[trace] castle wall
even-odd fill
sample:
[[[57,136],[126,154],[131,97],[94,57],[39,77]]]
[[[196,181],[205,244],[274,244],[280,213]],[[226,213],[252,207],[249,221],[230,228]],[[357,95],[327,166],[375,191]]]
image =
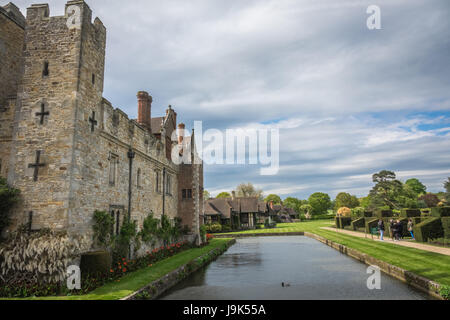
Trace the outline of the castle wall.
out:
[[[179,180],[196,190],[192,183],[196,173],[189,169],[180,173],[180,167],[171,161],[169,151],[172,144],[166,131],[172,131],[176,125],[176,114],[170,107],[166,112],[166,122],[159,139],[146,128],[137,123],[102,97],[104,80],[106,29],[97,17],[92,24],[92,12],[84,1],[68,1],[65,16],[51,17],[47,4],[32,5],[27,12],[23,51],[23,75],[18,89],[17,99],[8,99],[10,108],[0,118],[0,140],[10,134],[11,151],[2,148],[0,158],[10,153],[8,182],[22,192],[22,201],[13,214],[12,230],[28,222],[32,212],[32,229],[48,228],[67,231],[71,234],[92,236],[93,213],[97,210],[106,211],[119,217],[120,224],[128,217],[129,195],[129,149],[135,152],[131,177],[132,184],[131,219],[137,221],[139,229],[149,213],[153,212],[155,217],[160,217],[163,213],[171,219],[179,216]],[[196,204],[192,201],[191,205],[184,209],[193,211],[184,217],[184,223],[192,226]],[[163,170],[170,179],[170,190],[165,190],[163,183]],[[157,173],[159,173],[159,182],[157,188]]]
[[[24,25],[2,7],[0,7],[0,100],[0,176],[7,177],[8,173],[9,161],[11,150],[11,144],[13,132],[14,115],[15,111],[17,91],[23,68],[22,53],[24,41]]]
[[[68,191],[70,187],[70,172],[72,164],[75,109],[77,94],[77,81],[79,69],[81,33],[78,29],[67,29],[67,17],[50,17],[48,5],[33,5],[27,9],[24,54],[24,72],[22,81],[19,87],[17,110],[15,121],[14,139],[8,181],[22,192],[23,200],[13,217],[14,221],[13,228],[28,222],[29,212],[33,212],[32,228],[66,229],[68,221]],[[29,165],[36,163],[38,150],[40,154],[39,163],[43,165],[36,170]],[[43,111],[50,113],[42,117],[35,115]],[[48,76],[43,72],[48,62]]]

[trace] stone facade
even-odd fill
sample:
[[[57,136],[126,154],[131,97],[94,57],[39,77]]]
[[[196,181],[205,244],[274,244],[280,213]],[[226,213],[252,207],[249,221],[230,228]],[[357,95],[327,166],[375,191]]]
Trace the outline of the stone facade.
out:
[[[151,119],[152,98],[143,90],[137,93],[138,120],[129,119],[123,111],[116,109],[102,96],[103,90],[105,59],[106,29],[97,17],[92,23],[92,13],[85,1],[68,1],[64,16],[51,17],[48,4],[33,5],[27,9],[27,17],[22,26],[9,17],[6,9],[0,10],[0,55],[2,45],[16,54],[8,56],[6,68],[15,72],[6,72],[12,76],[0,78],[2,88],[0,99],[6,110],[0,113],[0,154],[2,165],[1,174],[8,177],[8,182],[22,192],[22,201],[13,214],[12,229],[30,222],[32,229],[50,228],[56,230],[66,230],[73,235],[92,235],[92,218],[95,210],[109,211],[120,225],[127,218],[137,221],[140,228],[145,217],[152,211],[157,218],[164,214],[171,218],[181,217],[184,224],[190,226],[192,239],[199,239],[199,215],[202,211],[203,177],[203,165],[177,164],[171,160],[171,151],[178,141],[172,141],[172,134],[177,128],[177,113],[169,106],[164,117]],[[192,189],[192,199],[182,199],[182,189]]]
[[[18,87],[22,72],[23,66],[22,56],[24,41],[25,18],[23,17],[18,8],[11,4],[9,4],[4,7],[0,7],[0,102],[0,175],[7,176],[9,164],[9,155],[11,151],[11,145],[13,129],[13,123]]]

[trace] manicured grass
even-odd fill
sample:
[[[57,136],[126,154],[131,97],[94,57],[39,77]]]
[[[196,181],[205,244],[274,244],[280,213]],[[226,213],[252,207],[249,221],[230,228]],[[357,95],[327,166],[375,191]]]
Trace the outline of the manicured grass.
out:
[[[367,254],[373,257],[417,274],[444,285],[450,285],[450,256],[440,254],[417,249],[400,246],[387,242],[378,242],[368,239],[356,237],[332,231],[319,229],[322,227],[329,227],[335,223],[331,220],[317,220],[319,221],[304,222],[288,224],[281,224],[273,229],[263,229],[238,232],[232,233],[268,233],[291,232],[308,232],[316,234],[338,243]]]
[[[125,297],[140,289],[146,285],[156,280],[173,271],[183,265],[203,255],[216,248],[225,246],[230,239],[212,239],[207,246],[200,248],[190,249],[176,255],[155,263],[152,267],[148,267],[129,274],[123,277],[117,282],[110,282],[86,295],[74,296],[39,297],[35,298],[17,299],[15,300],[117,300]]]

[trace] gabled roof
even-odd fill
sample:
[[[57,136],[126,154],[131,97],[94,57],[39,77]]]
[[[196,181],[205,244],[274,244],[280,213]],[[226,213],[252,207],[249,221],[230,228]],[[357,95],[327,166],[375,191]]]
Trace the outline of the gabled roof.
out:
[[[206,215],[214,215],[218,212],[225,218],[230,218],[231,211],[239,213],[267,213],[267,206],[264,201],[260,201],[257,197],[240,197],[235,199],[229,198],[215,198],[205,201],[204,211]]]

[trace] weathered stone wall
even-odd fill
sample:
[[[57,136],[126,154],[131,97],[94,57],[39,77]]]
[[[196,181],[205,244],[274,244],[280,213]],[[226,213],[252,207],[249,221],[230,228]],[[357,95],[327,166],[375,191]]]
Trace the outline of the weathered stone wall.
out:
[[[24,41],[24,25],[22,21],[23,18],[17,8],[10,6],[0,7],[0,176],[7,177],[11,149],[11,145],[13,130],[14,115],[16,103],[17,92],[23,69],[23,63],[22,56]]]
[[[92,239],[92,217],[97,209],[119,215],[119,225],[128,217],[129,193],[129,149],[135,153],[131,177],[131,219],[137,221],[140,229],[145,218],[151,211],[158,219],[163,213],[171,219],[179,216],[179,181],[190,185],[195,194],[199,194],[199,173],[194,174],[191,168],[186,176],[171,160],[168,151],[173,143],[168,138],[176,125],[176,114],[170,107],[166,113],[165,122],[159,139],[146,128],[137,123],[102,97],[104,77],[106,29],[97,17],[92,24],[92,12],[84,1],[68,1],[65,16],[51,17],[48,5],[34,5],[28,8],[25,32],[24,61],[24,71],[16,104],[12,99],[10,105],[17,105],[15,115],[11,108],[9,117],[14,116],[14,125],[9,127],[5,132],[13,127],[13,140],[9,167],[8,182],[21,190],[23,200],[14,213],[11,229],[28,222],[29,212],[33,212],[32,229],[46,228],[65,230],[74,235],[86,235]],[[193,202],[190,207],[191,213],[185,223],[191,226],[200,207]],[[171,190],[166,190],[163,185],[163,169],[171,182]],[[29,165],[36,163],[38,151],[40,156],[38,169]],[[157,172],[159,172],[159,187],[155,186]],[[194,175],[197,182],[193,185]],[[112,172],[115,178],[111,182]]]
[[[33,228],[66,229],[68,221],[68,197],[70,186],[70,171],[72,163],[75,108],[76,103],[80,55],[81,34],[80,30],[67,28],[67,17],[50,17],[48,5],[34,5],[27,9],[27,16],[25,32],[24,61],[24,73],[21,85],[19,87],[17,110],[13,138],[12,160],[8,177],[9,182],[22,191],[23,201],[15,213],[13,228],[28,221],[28,212],[33,211]],[[36,182],[34,180],[34,169],[28,166],[36,162],[37,151],[41,151],[40,162],[44,166],[39,168]],[[41,112],[43,107],[49,114],[41,118],[35,114]],[[46,62],[48,65],[48,76],[43,73]]]

